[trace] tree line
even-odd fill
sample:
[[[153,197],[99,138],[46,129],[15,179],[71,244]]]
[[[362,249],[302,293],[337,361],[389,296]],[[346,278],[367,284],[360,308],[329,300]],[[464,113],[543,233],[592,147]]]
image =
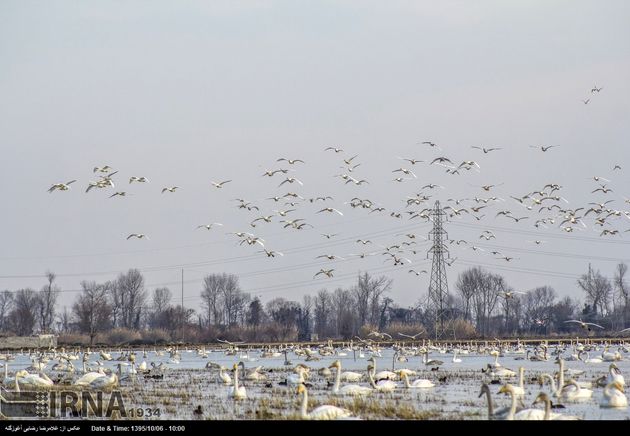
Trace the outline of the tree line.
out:
[[[475,266],[460,273],[449,296],[443,320],[439,322],[426,295],[410,307],[401,307],[390,296],[394,283],[389,277],[360,273],[355,284],[347,288],[323,289],[303,297],[299,301],[278,297],[263,303],[260,298],[242,290],[237,276],[224,273],[208,274],[202,280],[199,293],[201,304],[193,309],[174,304],[172,292],[165,286],[148,291],[143,276],[137,269],[131,269],[106,282],[82,281],[80,293],[68,309],[57,311],[60,290],[53,272],[46,273],[46,282],[39,291],[27,289],[0,292],[0,332],[5,335],[30,335],[36,333],[57,333],[64,342],[121,344],[125,343],[188,342],[211,342],[220,339],[254,342],[347,339],[357,336],[364,337],[373,331],[388,333],[396,339],[400,333],[422,337],[432,337],[439,332],[441,337],[459,339],[476,337],[543,336],[555,334],[569,334],[579,330],[579,325],[564,322],[572,318],[597,323],[610,332],[621,330],[630,324],[629,288],[626,280],[627,264],[616,265],[612,281],[591,267],[577,280],[576,285],[584,294],[584,301],[569,297],[559,298],[554,288],[544,286],[524,292],[515,290],[502,276]]]

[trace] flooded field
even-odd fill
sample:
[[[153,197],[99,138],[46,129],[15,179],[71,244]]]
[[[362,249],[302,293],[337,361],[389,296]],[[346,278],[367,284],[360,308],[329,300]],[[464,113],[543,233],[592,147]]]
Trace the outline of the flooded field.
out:
[[[614,346],[604,352],[604,347],[595,347],[580,356],[582,360],[564,361],[564,384],[572,379],[592,391],[592,396],[579,400],[555,397],[548,381],[541,387],[540,378],[545,372],[555,377],[559,367],[551,346],[547,360],[530,360],[535,349],[482,352],[462,350],[456,355],[449,349],[432,349],[428,355],[417,355],[413,349],[405,350],[408,356],[389,347],[374,352],[335,348],[334,354],[321,356],[315,352],[309,357],[299,356],[292,350],[282,353],[258,349],[236,351],[183,349],[170,353],[164,350],[134,350],[135,360],[131,366],[128,350],[107,351],[112,360],[105,360],[97,350],[86,357],[85,364],[88,370],[100,367],[105,371],[120,374],[119,387],[127,409],[152,409],[150,417],[145,414],[138,419],[300,419],[304,392],[298,392],[300,365],[310,369],[304,379],[308,396],[308,412],[321,405],[332,405],[347,409],[351,417],[364,419],[489,419],[486,395],[479,396],[483,382],[489,385],[495,409],[511,405],[510,395],[497,394],[504,383],[519,386],[519,367],[524,367],[523,406],[543,409],[545,404],[531,405],[540,392],[546,392],[555,404],[562,404],[565,408],[554,408],[553,412],[589,420],[630,420],[630,409],[601,407],[605,383],[594,381],[603,376],[608,376],[611,363],[600,358],[605,353],[618,353],[615,363],[621,374],[630,374],[627,346]],[[335,361],[339,361],[342,373],[348,371],[359,373],[360,381],[340,381],[341,388],[350,384],[369,387],[368,365],[375,365],[372,374],[382,378],[381,371],[396,371],[405,368],[416,372],[407,376],[412,385],[416,379],[428,379],[435,386],[424,388],[407,388],[399,376],[385,388],[392,391],[382,392],[374,389],[364,396],[337,395],[333,392],[336,368],[330,368]],[[54,389],[69,385],[83,374],[83,358],[74,361],[76,375],[59,370],[51,355],[41,360],[44,371],[55,383]],[[32,366],[34,355],[18,353],[9,357],[7,375]],[[246,398],[236,399],[230,394],[235,376],[235,364],[239,369],[239,385],[246,388]],[[500,371],[508,368],[516,372],[517,376],[504,376]],[[571,349],[562,353],[563,357],[571,359]],[[424,360],[438,360],[432,365]]]

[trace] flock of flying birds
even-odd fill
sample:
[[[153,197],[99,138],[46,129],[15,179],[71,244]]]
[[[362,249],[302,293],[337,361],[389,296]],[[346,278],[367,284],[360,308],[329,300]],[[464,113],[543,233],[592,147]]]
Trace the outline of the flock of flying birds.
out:
[[[621,233],[630,231],[619,228],[619,223],[630,219],[630,211],[613,207],[617,194],[609,179],[596,175],[592,177],[591,201],[578,207],[569,207],[571,203],[562,194],[563,187],[556,183],[547,183],[536,186],[527,192],[515,193],[504,198],[494,195],[495,189],[504,184],[469,185],[480,190],[473,198],[448,198],[443,210],[451,220],[472,217],[481,226],[491,218],[524,226],[532,226],[538,229],[556,227],[559,231],[568,233],[594,227],[601,237],[620,237]],[[253,230],[276,222],[289,231],[301,231],[315,228],[304,216],[321,214],[344,216],[343,211],[330,205],[335,199],[329,195],[306,198],[292,190],[283,194],[266,198],[264,203],[255,204],[243,198],[236,198],[235,208],[250,214],[249,229],[225,233],[236,236],[238,245],[258,247],[258,252],[270,258],[285,255],[281,252],[270,249],[264,239],[254,234]],[[417,142],[420,151],[438,151],[440,155],[424,160],[417,157],[396,157],[402,164],[391,170],[391,183],[418,183],[417,173],[422,165],[441,167],[449,175],[456,176],[471,171],[480,172],[482,160],[468,159],[460,161],[444,155],[442,146],[432,141]],[[351,208],[361,210],[368,214],[383,214],[399,220],[406,216],[408,220],[431,221],[433,212],[430,202],[438,198],[432,193],[445,187],[434,183],[418,184],[420,191],[401,200],[401,210],[387,210],[374,201],[356,196],[343,203]],[[409,265],[408,273],[418,276],[428,273],[412,266],[411,256],[418,254],[418,244],[428,239],[413,233],[400,233],[401,239],[389,245],[382,245],[368,239],[356,239],[357,246],[374,248],[372,251],[349,254],[344,257],[330,253],[324,253],[314,258],[329,261],[344,260],[348,257],[364,259],[371,256],[385,256],[384,263],[392,262],[394,266]],[[279,157],[274,164],[278,168],[266,170],[259,176],[276,181],[278,190],[305,185],[295,174],[307,164],[303,159]],[[341,164],[342,172],[331,176],[342,184],[360,186],[370,184],[368,180],[357,175],[361,170],[357,155],[347,156],[342,148],[330,146],[322,149]],[[477,240],[450,239],[447,243],[479,254],[486,253],[506,262],[518,259],[497,250],[489,250],[478,245],[497,238],[494,232],[486,229],[480,232]],[[93,173],[99,178],[88,183],[85,191],[113,190],[109,197],[126,197],[127,191],[117,191],[113,178],[118,172],[108,165],[93,167]],[[483,159],[486,154],[505,153],[501,147],[471,146],[471,153]],[[76,179],[63,183],[54,183],[47,192],[68,191]],[[210,181],[207,189],[229,189],[232,180]],[[334,277],[335,268],[326,267],[316,272],[313,277]],[[127,185],[150,183],[147,177],[134,175],[129,177]],[[558,145],[529,146],[543,154],[550,154]],[[224,224],[217,222],[199,224],[196,229],[211,230]],[[180,186],[162,186],[161,194],[172,195]],[[145,233],[130,233],[125,239],[149,239]],[[611,173],[622,171],[621,165],[615,164],[611,166]],[[320,234],[327,239],[335,238],[338,234]],[[544,244],[542,239],[527,242],[537,245]],[[590,93],[599,93],[602,89],[595,86]],[[446,260],[449,266],[458,258],[451,258]],[[309,211],[304,205],[316,207]],[[625,204],[630,204],[630,199],[624,198]]]

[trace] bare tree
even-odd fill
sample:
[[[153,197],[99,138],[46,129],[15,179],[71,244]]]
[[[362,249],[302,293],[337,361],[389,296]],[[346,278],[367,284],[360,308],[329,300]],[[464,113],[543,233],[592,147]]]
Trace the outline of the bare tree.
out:
[[[13,304],[13,292],[6,290],[1,292],[0,293],[0,331],[5,331],[8,327],[8,323],[9,313],[11,312]]]
[[[116,280],[115,287],[120,298],[120,315],[119,326],[132,329],[139,329],[141,325],[142,316],[148,294],[144,288],[144,278],[138,269],[131,269],[126,273],[120,274]]]
[[[55,319],[55,311],[56,303],[60,289],[54,283],[56,276],[53,272],[48,271],[46,274],[48,282],[39,293],[38,303],[38,315],[42,333],[49,333],[52,329],[53,323]]]
[[[33,333],[37,323],[37,308],[39,304],[37,294],[33,289],[28,288],[19,290],[15,293],[13,303],[13,308],[9,316],[9,321],[10,329],[14,331],[17,334],[23,336],[31,335]]]
[[[181,337],[182,330],[182,326],[186,327],[190,327],[196,310],[189,308],[184,308],[183,310],[181,305],[173,306],[171,305],[162,312],[159,322],[161,327],[169,332],[172,338]]]
[[[361,326],[367,323],[378,326],[380,322],[381,313],[382,309],[381,304],[381,296],[391,288],[392,280],[382,276],[377,278],[373,278],[366,272],[359,275],[357,284],[353,289],[354,296],[357,304],[357,309],[358,319]]]
[[[478,290],[482,280],[483,273],[480,268],[476,267],[467,270],[459,274],[455,287],[459,293],[462,301],[462,309],[466,320],[471,320],[471,302],[475,294]]]
[[[171,291],[166,287],[162,287],[154,289],[152,300],[152,308],[149,318],[149,323],[152,328],[164,328],[164,319],[163,315],[170,306],[172,295]]]
[[[486,336],[490,334],[490,325],[489,320],[497,304],[499,297],[507,288],[503,277],[484,272],[481,268],[476,267],[465,272],[471,274],[472,285],[475,290],[472,297],[477,329],[479,332]]]
[[[303,296],[303,301],[298,313],[298,322],[297,320],[298,330],[299,334],[298,339],[303,340],[310,340],[310,336],[312,332],[311,316],[313,305],[313,300],[311,296],[307,295]]]
[[[153,307],[152,307],[155,312],[162,312],[168,308],[170,304],[172,298],[172,294],[169,288],[165,287],[155,288],[153,295]]]
[[[319,290],[314,300],[314,316],[315,332],[322,338],[329,336],[331,331],[330,326],[332,319],[332,300],[330,295],[326,289]]]
[[[578,280],[578,285],[586,294],[586,301],[592,305],[596,315],[605,316],[608,314],[609,307],[612,297],[612,286],[609,279],[608,279],[601,274],[599,270],[594,272],[589,264],[589,269],[588,274],[583,274]]]
[[[61,333],[67,333],[71,331],[72,325],[71,315],[68,311],[66,306],[64,306],[63,311],[57,315],[57,323],[58,327],[57,330]]]
[[[335,335],[348,339],[355,335],[358,329],[357,324],[359,322],[358,309],[358,305],[352,291],[338,288],[332,293],[332,302],[335,331]]]
[[[265,313],[260,300],[257,296],[249,304],[247,313],[246,317],[246,321],[247,325],[257,328],[259,326],[264,322]]]
[[[613,280],[617,298],[623,305],[621,310],[623,323],[622,327],[624,327],[626,322],[630,321],[630,304],[629,287],[625,279],[628,268],[625,263],[619,263],[616,267],[614,276]]]
[[[292,301],[288,301],[280,297],[269,301],[266,305],[266,312],[279,329],[279,334],[276,340],[288,340],[294,338],[298,330],[298,322],[300,309],[300,305],[296,302]]]
[[[223,317],[224,321],[227,326],[231,326],[237,324],[238,320],[244,316],[244,310],[249,299],[249,295],[242,292],[238,283],[238,277],[231,274],[225,276],[221,290],[224,316]]]
[[[206,310],[206,316],[208,325],[216,325],[222,323],[222,304],[221,300],[227,279],[227,274],[211,274],[204,277],[203,284],[203,288],[201,293],[202,303]]]
[[[108,298],[109,291],[105,285],[94,282],[81,281],[82,292],[73,306],[72,310],[77,320],[77,324],[80,331],[89,335],[91,345],[98,332],[110,329],[112,308],[109,303]]]
[[[555,305],[556,293],[554,289],[548,286],[543,286],[527,292],[523,298],[524,314],[524,318],[523,323],[525,328],[537,333],[543,333],[545,328],[549,323],[552,318],[554,305]]]
[[[569,332],[574,328],[574,324],[564,322],[567,320],[575,318],[575,313],[579,307],[578,303],[567,296],[553,306],[551,313],[552,315],[551,321],[556,331],[563,332]],[[543,324],[544,326],[548,325],[543,318]]]

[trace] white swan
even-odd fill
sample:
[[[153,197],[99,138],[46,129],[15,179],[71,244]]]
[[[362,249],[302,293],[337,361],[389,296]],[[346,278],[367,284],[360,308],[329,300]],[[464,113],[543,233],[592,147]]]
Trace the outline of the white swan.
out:
[[[306,376],[306,372],[304,368],[300,366],[297,366],[294,371],[295,371],[295,374],[292,374],[287,377],[286,380],[287,385],[293,385],[297,386],[304,383],[305,381]]]
[[[576,416],[560,414],[551,412],[551,401],[546,393],[540,392],[533,403],[534,404],[541,402],[545,402],[545,407],[544,411],[543,420],[580,420],[580,418]]]
[[[355,372],[349,371],[344,371],[340,376],[342,381],[353,382],[358,382],[362,380],[363,378],[363,374]]]
[[[244,369],[244,363],[239,361],[239,364],[233,364],[234,378],[234,385],[228,388],[228,396],[235,399],[247,399],[247,394],[245,386],[239,386],[238,382],[239,366],[240,366]]]
[[[225,366],[221,365],[219,369],[219,377],[222,383],[226,385],[230,385],[232,383],[232,379],[229,375],[224,372],[227,368]]]
[[[499,409],[495,410],[489,386],[485,383],[482,383],[481,389],[478,398],[485,394],[486,396],[488,412],[488,419],[492,420],[497,419],[501,420],[505,420],[510,410],[510,407],[503,407]],[[522,406],[515,411],[519,411],[523,409]]]
[[[615,363],[611,363],[609,369],[609,374],[607,378],[607,383],[609,384],[616,381],[620,384],[622,388],[625,388],[625,380],[619,369]]]
[[[590,358],[589,352],[580,352],[579,355],[580,357],[582,354],[586,354],[587,358],[582,360],[584,361],[583,362],[590,364],[596,364],[601,363],[603,362],[602,358],[596,358],[598,357]]]
[[[601,356],[602,360],[608,362],[613,362],[619,360],[621,360],[621,356],[619,352],[609,352],[608,350],[608,346],[606,346]]]
[[[519,367],[519,382],[518,386],[512,386],[515,395],[521,397],[525,395],[524,384],[524,367],[520,366],[522,367]]]
[[[267,375],[259,372],[262,368],[262,366],[258,366],[247,374],[246,379],[248,380],[252,380],[256,381],[265,380],[267,379]]]
[[[488,363],[488,367],[495,369],[501,368],[502,366],[498,361],[499,356],[500,354],[498,350],[492,350],[489,354],[493,356],[494,356],[495,359],[493,363],[489,364]]]
[[[569,401],[578,401],[591,398],[593,392],[592,390],[581,386],[573,380],[569,380],[567,384],[564,383],[564,360],[560,358],[556,361],[559,366],[559,384],[558,386],[559,390],[553,395]]]
[[[559,392],[554,379],[551,375],[547,373],[544,373],[539,376],[539,384],[541,387],[544,386],[544,380],[548,380],[551,386],[551,391],[553,395],[553,396],[557,397],[559,394]]]
[[[403,368],[401,369],[396,371],[399,376],[400,377],[402,373],[406,374],[408,376],[416,375],[417,373],[416,371],[407,369],[408,368]]]
[[[54,384],[48,376],[42,372],[40,372],[40,375],[35,374],[31,374],[24,370],[22,370],[17,372],[15,376],[15,382],[17,392],[20,388],[19,384],[21,384],[23,388],[30,389],[50,389]],[[17,382],[19,377],[19,383]]]
[[[322,420],[330,420],[350,417],[351,413],[349,410],[330,405],[323,405],[316,408],[309,413],[307,412],[308,402],[308,392],[305,386],[302,384],[297,387],[297,393],[303,395],[300,412],[303,419]]]
[[[455,351],[452,358],[452,362],[455,363],[461,363],[462,361],[462,359],[457,357],[458,353],[459,352]]]
[[[95,390],[99,390],[116,387],[118,384],[118,377],[114,372],[108,377],[104,375],[95,379],[88,384],[89,388]]]
[[[399,371],[400,376],[404,383],[407,389],[412,388],[431,388],[436,385],[428,379],[417,379],[410,383],[407,375],[404,371]]]
[[[86,373],[74,382],[74,386],[89,386],[91,382],[98,378],[105,376],[105,374],[101,367],[98,372],[88,372]]]
[[[340,383],[341,379],[340,375],[341,369],[341,364],[339,360],[336,360],[329,368],[336,368],[335,382],[332,390],[334,395],[346,395],[359,396],[371,394],[374,390],[370,387],[357,385],[356,384],[350,385],[346,385],[340,388]]]
[[[627,398],[623,392],[623,387],[619,383],[615,381],[607,385],[604,389],[602,400],[600,402],[600,407],[611,408],[624,408],[628,406],[628,402]]]
[[[540,420],[544,419],[545,415],[545,411],[538,409],[524,409],[516,413],[517,403],[517,397],[514,393],[513,386],[507,384],[500,387],[499,393],[508,393],[511,397],[511,405],[509,410],[504,419],[507,420]]]
[[[391,371],[384,370],[377,373],[376,372],[376,360],[373,356],[369,360],[374,368],[374,370],[375,374],[373,374],[376,381],[385,380],[394,380],[398,377],[397,374]]]
[[[593,391],[590,389],[580,387],[574,380],[569,380],[568,383],[563,386],[560,391],[559,397],[565,400],[570,401],[577,401],[589,399],[592,397]]]
[[[375,382],[374,377],[375,370],[374,366],[370,364],[368,367],[368,378],[372,388],[380,392],[391,392],[398,387],[396,383],[388,379],[382,380]]]
[[[490,375],[494,377],[512,377],[516,376],[516,372],[513,371],[507,368],[498,368],[500,369],[495,369],[490,372]]]

